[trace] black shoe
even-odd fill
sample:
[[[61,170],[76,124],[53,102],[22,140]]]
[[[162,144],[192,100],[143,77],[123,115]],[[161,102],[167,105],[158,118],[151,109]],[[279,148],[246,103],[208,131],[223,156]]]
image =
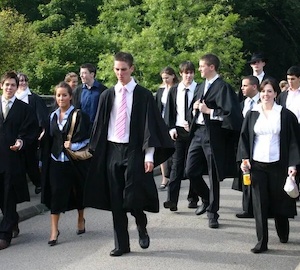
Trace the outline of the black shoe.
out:
[[[280,242],[283,243],[287,243],[288,241],[288,237],[282,237],[281,239],[280,237]]]
[[[35,194],[37,194],[41,193],[42,189],[40,186],[36,186],[38,187],[35,187]]]
[[[138,227],[139,237],[139,244],[142,249],[146,249],[148,248],[150,244],[150,240],[149,236],[147,232],[147,229],[145,228],[141,229],[143,228]]]
[[[178,210],[177,205],[176,203],[169,201],[167,201],[163,203],[164,207],[164,208],[169,209],[171,210],[169,211],[176,211]]]
[[[10,244],[9,242],[3,239],[0,239],[0,250],[2,250],[8,248]]]
[[[77,235],[84,234],[86,232],[85,227],[85,218],[84,220],[84,229],[80,229],[82,230],[78,229],[77,228],[76,233]]]
[[[198,207],[197,203],[199,202],[191,201],[190,201],[188,205],[188,208],[193,209],[199,208]]]
[[[196,215],[201,215],[205,213],[206,212],[209,205],[207,203],[203,203],[199,206],[198,206],[195,212]]]
[[[124,249],[118,249],[117,248],[113,249],[110,253],[110,256],[122,256],[123,254],[130,253],[130,248]]]
[[[58,241],[58,237],[60,234],[59,230],[57,231],[57,235],[56,239],[52,240],[50,240],[48,241],[48,245],[52,246],[56,245]]]
[[[209,228],[215,228],[213,229],[218,228],[219,228],[219,224],[217,219],[216,218],[213,218],[209,219]]]
[[[253,214],[250,214],[246,212],[240,212],[242,213],[237,213],[236,216],[238,218],[254,218]]]
[[[20,231],[17,223],[12,230],[12,238],[15,238],[19,235]]]
[[[261,253],[267,251],[268,250],[267,246],[266,248],[257,248],[255,247],[251,249],[251,252],[255,254]]]

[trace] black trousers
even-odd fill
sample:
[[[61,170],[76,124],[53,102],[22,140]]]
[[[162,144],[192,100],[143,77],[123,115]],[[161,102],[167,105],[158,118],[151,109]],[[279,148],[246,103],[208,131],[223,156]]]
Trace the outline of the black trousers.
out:
[[[251,186],[245,186],[243,183],[242,186],[242,193],[243,191],[242,199],[242,203],[243,211],[251,215],[253,214],[252,196],[252,193]]]
[[[127,215],[128,209],[123,209],[123,194],[125,186],[125,182],[127,167],[128,157],[127,159],[128,148],[128,144],[123,144],[108,142],[107,153],[107,174],[109,183],[110,195],[112,211],[113,218],[114,232],[115,248],[120,249],[126,249],[130,247],[128,229],[128,219]],[[136,209],[130,209],[131,214],[135,217],[136,223],[139,230],[145,230],[147,223],[147,218],[145,214],[142,209],[138,209],[138,205]]]
[[[187,153],[189,145],[189,133],[182,127],[176,127],[177,132],[178,136],[175,143],[175,151],[172,157],[172,167],[170,177],[170,182],[168,188],[168,199],[166,200],[173,202],[177,204],[178,203],[179,195],[181,184],[181,180],[185,178],[185,169]],[[193,191],[191,183],[189,189],[188,198],[187,196],[188,201],[198,202],[199,200],[198,195]]]
[[[40,187],[41,185],[41,176],[39,168],[39,162],[37,153],[38,149],[38,141],[35,141],[33,144],[29,145],[28,146],[25,150],[25,158],[26,172],[28,175],[33,184],[37,187]]]
[[[186,166],[186,173],[188,177],[191,181],[193,189],[196,191],[197,195],[202,197],[203,202],[209,202],[209,206],[207,209],[207,214],[208,218],[217,218],[220,216],[218,215],[220,196],[220,185],[217,176],[215,164],[212,154],[208,133],[206,127],[198,124],[196,129],[189,148],[188,151]],[[206,169],[206,165],[207,163],[208,170],[210,187],[209,188],[203,178],[203,175]]]
[[[254,216],[256,224],[256,231],[258,242],[255,248],[267,248],[268,240],[268,223],[269,211],[272,206],[272,194],[276,194],[276,190],[273,190],[275,185],[272,183],[278,176],[277,163],[269,163],[253,162],[251,169],[252,185],[251,183],[252,190],[253,208]],[[277,233],[280,239],[288,239],[289,233],[289,221],[287,216],[275,215],[274,216],[275,221],[275,225]]]
[[[3,218],[0,224],[0,239],[5,240],[10,243],[12,238],[12,230],[13,228],[18,222],[19,217],[16,210],[16,206],[17,204],[16,199],[16,195],[10,183],[11,183],[11,175],[6,172],[2,172],[1,174],[0,172],[0,208],[2,212],[3,216]]]

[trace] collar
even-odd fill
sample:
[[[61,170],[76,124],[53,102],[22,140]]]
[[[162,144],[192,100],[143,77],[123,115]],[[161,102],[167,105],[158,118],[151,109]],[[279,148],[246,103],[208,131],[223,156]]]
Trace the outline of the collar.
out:
[[[218,79],[220,75],[218,74],[216,74],[212,79],[208,80],[206,78],[205,84],[206,82],[206,86],[208,82],[211,86],[212,85],[214,81]]]
[[[125,87],[128,93],[129,91],[129,93],[133,92],[137,84],[131,76],[131,79],[129,83],[125,85],[122,85],[119,81],[115,86],[115,90],[116,92],[120,92],[123,87]]]
[[[74,108],[74,107],[72,104],[67,111],[65,113],[65,118],[67,118],[70,113]],[[52,117],[55,113],[56,114],[58,118],[60,113],[60,108],[59,108],[54,111]]]
[[[298,89],[294,90],[292,90],[289,86],[288,91],[293,92],[295,92],[300,91],[300,86]]]
[[[259,91],[256,95],[251,98],[249,97],[246,98],[245,101],[250,102],[252,100],[256,103],[257,103],[260,97],[259,96]]]
[[[16,96],[13,96],[11,99],[7,100],[2,96],[4,95],[1,96],[2,102],[3,103],[8,101],[12,102],[10,103],[13,104],[16,98]]]
[[[189,87],[185,86],[181,81],[178,85],[178,91],[184,91],[184,89],[194,90],[196,88],[197,84],[193,79],[192,83],[188,86]]]
[[[272,111],[280,113],[282,109],[282,106],[278,104],[275,101],[272,108]],[[253,108],[253,111],[259,111],[257,112],[261,113],[263,112],[262,105],[261,103],[259,104]]]

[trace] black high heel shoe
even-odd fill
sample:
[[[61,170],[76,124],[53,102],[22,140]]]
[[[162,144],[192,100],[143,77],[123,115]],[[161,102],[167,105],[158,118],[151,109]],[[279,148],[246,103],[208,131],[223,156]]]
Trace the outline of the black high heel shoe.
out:
[[[76,231],[77,236],[78,235],[82,234],[86,232],[85,229],[85,219],[83,219],[84,225],[84,229],[81,230],[77,229]]]
[[[49,240],[48,243],[51,247],[52,246],[56,245],[58,241],[58,237],[60,234],[59,229],[57,232],[57,236],[55,240]]]

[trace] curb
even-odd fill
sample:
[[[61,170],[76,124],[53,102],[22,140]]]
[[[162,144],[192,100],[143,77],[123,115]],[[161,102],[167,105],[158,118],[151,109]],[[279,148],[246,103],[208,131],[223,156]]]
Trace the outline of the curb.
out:
[[[37,204],[24,209],[18,211],[19,217],[19,222],[23,221],[35,216],[43,213],[50,210],[44,205],[42,204]]]

